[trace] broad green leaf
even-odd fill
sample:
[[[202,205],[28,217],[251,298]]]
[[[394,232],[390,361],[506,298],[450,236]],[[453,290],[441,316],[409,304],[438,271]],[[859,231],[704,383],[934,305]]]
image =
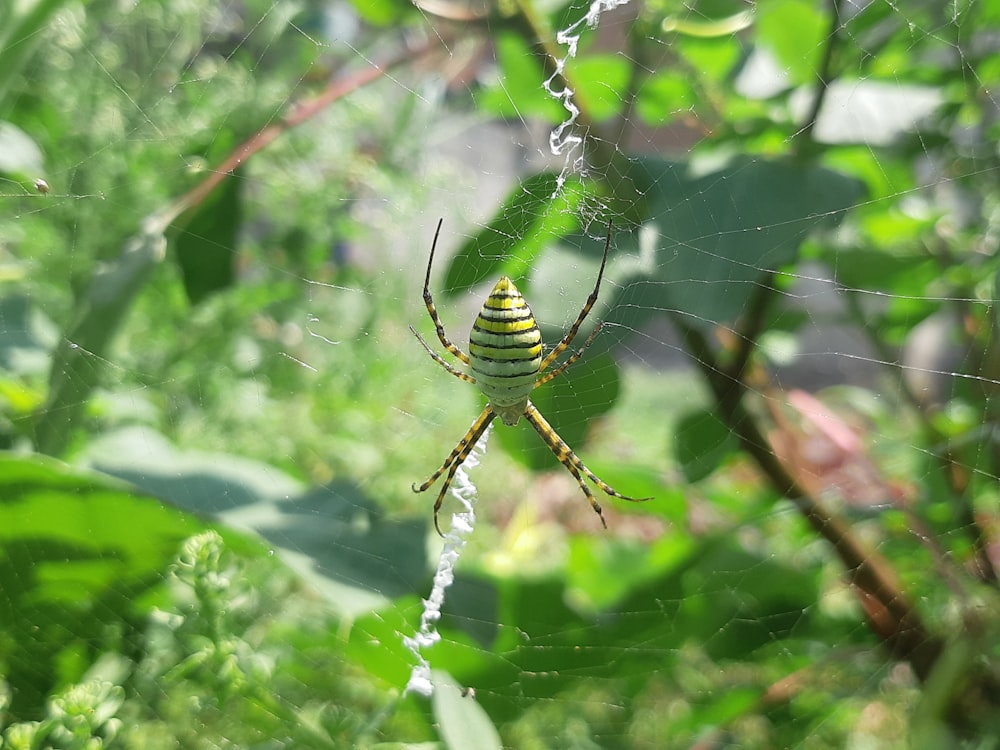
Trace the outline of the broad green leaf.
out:
[[[885,25],[891,25],[895,17],[901,23],[905,21],[904,17],[899,14],[897,9],[888,4],[878,3],[870,3],[864,6],[857,6],[856,11],[843,21],[843,33],[851,38],[864,39],[866,34],[874,32],[880,35],[884,34],[884,31],[879,31],[879,27]]]
[[[416,16],[414,4],[408,0],[352,0],[351,4],[364,20],[376,26],[386,26],[399,23]]]
[[[837,268],[837,282],[845,288],[863,290],[888,296],[918,296],[924,294],[932,282],[940,276],[940,265],[924,253],[902,254],[882,249],[859,248],[855,249],[833,248],[820,256]]]
[[[416,659],[403,643],[403,638],[414,635],[420,626],[422,601],[413,597],[396,601],[393,606],[380,608],[377,612],[372,610],[350,621],[350,629],[345,628],[345,655],[357,664],[363,664],[366,672],[373,677],[389,685],[401,688],[406,685]],[[438,648],[434,647],[435,665],[439,663],[437,658]]]
[[[707,705],[698,708],[696,726],[705,727],[723,725],[743,715],[757,711],[759,707],[763,690],[750,688],[736,688],[726,691],[722,695],[711,696]]]
[[[684,648],[702,649],[718,660],[768,661],[766,650],[791,638],[850,638],[858,629],[853,621],[834,622],[815,609],[822,569],[784,563],[770,552],[745,550],[746,542],[727,534],[699,538],[697,545],[679,539],[657,546],[646,567],[640,564],[641,556],[614,548],[597,560],[586,553],[586,545],[602,543],[597,539],[580,539],[574,557],[582,569],[569,579],[578,584],[592,566],[612,566],[601,575],[609,576],[622,566],[634,565],[643,569],[622,573],[629,580],[624,591],[617,585],[610,600],[599,595],[577,609],[580,598],[559,579],[508,578],[498,583],[497,636],[490,651],[446,638],[435,649],[434,664],[449,670],[461,684],[475,686],[495,722],[512,709],[502,697],[537,700],[554,696],[581,681],[634,678],[642,685],[653,672],[667,671]],[[658,656],[654,667],[648,657],[654,651]],[[602,603],[597,612],[591,608],[594,602]],[[464,612],[453,596],[449,601]]]
[[[0,175],[9,175],[19,179],[28,179],[36,177],[41,177],[44,173],[44,158],[41,150],[33,138],[12,123],[0,121]]]
[[[679,421],[674,437],[673,445],[675,457],[688,482],[697,482],[715,472],[727,458],[738,450],[738,443],[728,427],[721,422],[713,410],[700,410],[688,414]]]
[[[52,350],[58,342],[58,333],[52,321],[25,295],[10,294],[0,300],[0,369],[23,375],[43,373],[49,363]]]
[[[159,585],[182,540],[207,528],[207,523],[136,490],[122,482],[94,473],[78,471],[49,458],[0,453],[0,655],[9,682],[19,687],[14,703],[17,711],[38,707],[59,678],[74,679],[80,676],[60,674],[56,669],[67,652],[103,640],[109,627],[120,628],[149,609],[143,598]]]
[[[574,209],[586,195],[587,189],[579,180],[569,179],[556,195],[560,177],[554,173],[537,173],[518,184],[487,226],[463,245],[451,263],[446,276],[444,294],[452,296],[485,280],[497,280],[501,274],[509,276],[516,281],[530,268],[547,243],[572,231],[577,225]]]
[[[236,456],[178,449],[157,433],[144,428],[128,428],[93,441],[85,457],[102,470],[128,480],[182,507],[203,514],[211,513],[231,527],[248,530],[265,539],[287,565],[324,596],[338,612],[351,617],[386,603],[386,597],[404,595],[418,588],[427,578],[425,542],[426,519],[387,519],[374,501],[352,482],[344,481],[309,489],[271,465]]]
[[[1000,299],[1000,273],[994,274],[993,297],[995,299]],[[994,318],[999,328],[1000,326],[1000,307],[994,305],[993,308]]]
[[[151,220],[142,231],[125,242],[119,256],[96,273],[82,299],[77,320],[60,342],[52,359],[48,398],[37,419],[34,444],[41,453],[60,455],[68,445],[93,391],[100,383],[113,338],[127,316],[138,293],[163,257],[166,241],[160,229]]]
[[[587,108],[588,115],[595,120],[599,121],[613,116],[624,108],[625,94],[631,71],[631,63],[619,55],[595,55],[582,58],[571,64],[569,71],[580,103]]]
[[[808,611],[815,604],[818,591],[819,570],[806,569],[744,549],[736,539],[720,537],[705,549],[705,553],[682,577],[684,589],[675,622],[690,633],[714,659],[749,659],[755,650],[808,628]]]
[[[636,105],[636,111],[646,124],[659,127],[672,120],[675,114],[687,115],[698,100],[692,80],[681,71],[669,69],[657,73],[647,80],[638,94]]]
[[[680,36],[672,46],[686,63],[684,68],[700,87],[709,86],[714,87],[727,76],[731,74],[745,54],[745,49],[738,36],[706,38],[702,37]],[[732,105],[738,105],[740,101],[736,100]]]
[[[797,260],[802,241],[811,232],[836,226],[864,192],[858,181],[824,168],[787,161],[772,161],[746,157],[715,165],[671,163],[653,159],[634,163],[636,183],[648,185],[650,214],[646,229],[656,232],[656,269],[636,276],[611,305],[609,321],[637,330],[647,318],[663,310],[674,312],[689,325],[700,328],[732,327],[746,310],[749,300],[770,273]],[[638,241],[635,235],[626,235],[618,241],[623,250]]]
[[[176,260],[180,269],[186,293],[191,304],[196,305],[213,293],[229,287],[234,282],[237,257],[236,248],[239,244],[237,235],[242,223],[242,187],[245,183],[238,173],[223,181],[209,197],[201,203],[172,239],[175,251],[172,255]]]
[[[779,61],[781,67],[796,84],[804,84],[814,82],[817,72],[819,58],[823,51],[823,43],[830,43],[825,38],[828,22],[816,3],[805,0],[771,0],[758,5],[755,21],[756,37],[759,43],[769,49]]]
[[[453,750],[464,750],[468,748],[487,750],[495,749],[500,750],[503,746],[499,734],[489,717],[470,692],[463,695],[463,690],[448,673],[436,670],[432,673],[435,688],[432,700],[433,713],[445,746]]]
[[[545,91],[542,84],[548,77],[544,71],[540,60],[521,34],[501,32],[493,40],[498,66],[497,81],[475,95],[476,104],[481,110],[506,118],[538,117],[545,121],[555,123],[567,117],[568,113],[558,100]]]
[[[613,538],[604,543],[596,543],[593,536],[576,536],[569,540],[570,556],[566,571],[568,599],[585,611],[599,612],[612,608],[614,604],[637,589],[685,565],[697,545],[697,541],[685,533],[668,533],[648,544],[639,545]]]

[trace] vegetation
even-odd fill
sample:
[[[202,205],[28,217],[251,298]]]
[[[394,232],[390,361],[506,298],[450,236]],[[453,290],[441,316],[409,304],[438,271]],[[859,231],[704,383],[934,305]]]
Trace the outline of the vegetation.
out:
[[[512,1],[446,18],[422,0],[357,0],[352,9],[286,2],[113,4],[30,0],[0,11],[0,678],[0,736],[9,748],[328,747],[468,746],[467,730],[483,743],[521,748],[800,747],[993,747],[1000,740],[997,371],[999,3],[689,2],[650,0],[610,11],[589,31],[590,3]],[[480,409],[475,391],[443,375],[406,330],[430,331],[419,293],[434,223],[446,212],[434,297],[450,331],[460,332],[470,290],[505,273],[516,278],[552,343],[583,304],[612,219],[614,248],[596,317],[605,324],[586,355],[534,399],[555,428],[605,482],[649,504],[604,503],[611,530],[603,534],[577,488],[529,427],[497,428],[476,479],[480,520],[445,604],[441,642],[427,652],[440,686],[432,701],[403,693],[414,660],[402,640],[417,629],[437,550],[428,498],[409,489],[434,469]],[[568,117],[542,82],[573,94],[580,172],[521,158],[495,206],[480,178],[496,171],[483,135],[474,169],[448,153],[459,135],[492,124],[518,145]],[[581,35],[575,57],[559,29]],[[687,367],[662,364],[682,350]]]

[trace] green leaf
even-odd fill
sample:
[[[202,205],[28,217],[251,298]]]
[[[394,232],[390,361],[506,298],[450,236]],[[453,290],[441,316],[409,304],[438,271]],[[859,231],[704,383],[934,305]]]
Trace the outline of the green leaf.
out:
[[[580,535],[569,540],[570,556],[566,571],[568,598],[578,606],[596,612],[608,610],[625,596],[643,586],[684,566],[698,544],[691,536],[684,534],[666,534],[646,544],[628,543],[613,537],[600,544],[596,544],[593,537]]]
[[[49,37],[44,33],[51,17],[64,6],[71,4],[65,0],[23,0],[25,1],[0,4],[0,103],[4,100],[14,81],[35,51],[35,48]]]
[[[714,88],[719,81],[730,75],[745,55],[745,47],[738,36],[712,37],[703,37],[681,36],[671,45],[686,63],[682,68],[693,81],[698,91],[703,91],[705,87]],[[738,106],[741,102],[737,99],[726,103],[732,106]],[[703,107],[706,102],[700,102]]]
[[[485,750],[500,750],[503,746],[499,734],[487,714],[470,692],[464,695],[461,687],[445,672],[437,670],[432,672],[435,689],[432,700],[433,713],[446,747],[455,750],[474,748]]]
[[[546,92],[542,85],[548,76],[544,71],[540,60],[521,34],[501,32],[493,40],[498,67],[497,82],[476,95],[476,105],[484,111],[501,117],[517,119],[528,117],[537,117],[547,122],[557,123],[569,115],[560,102]]]
[[[11,175],[18,179],[24,179],[43,176],[44,172],[44,159],[41,149],[31,137],[21,129],[9,122],[0,121],[0,174]]]
[[[675,457],[688,482],[696,482],[710,475],[720,467],[726,458],[738,450],[738,445],[729,428],[720,421],[714,411],[705,409],[693,412],[685,416],[679,421],[674,438],[674,451]]]
[[[865,248],[854,249],[831,248],[819,256],[837,268],[837,282],[847,289],[860,289],[884,294],[888,297],[905,295],[915,297],[925,294],[929,286],[941,275],[940,264],[922,252],[907,254],[894,253],[883,248]]]
[[[725,726],[740,717],[758,711],[761,703],[761,690],[756,688],[743,688],[735,687],[716,695],[709,696],[707,704],[694,707],[695,718],[689,722],[689,726],[699,727],[703,732],[706,727],[719,726]]]
[[[104,364],[110,361],[108,350],[116,333],[128,314],[135,298],[156,266],[163,258],[166,241],[156,222],[148,222],[142,231],[126,241],[118,258],[102,266],[94,276],[81,302],[77,320],[62,339],[53,356],[47,401],[38,416],[35,433],[35,446],[41,452],[56,456],[65,450],[76,426],[84,412],[92,392],[101,382]]]
[[[671,119],[673,113],[687,114],[698,101],[691,78],[680,70],[669,69],[657,73],[648,79],[639,92],[636,104],[636,112],[646,124],[659,127]]]
[[[817,74],[818,60],[823,48],[827,24],[824,14],[817,10],[817,4],[808,0],[771,0],[770,2],[759,4],[755,21],[758,42],[769,49],[776,57],[782,69],[795,83],[802,84],[813,82]]]
[[[351,617],[385,604],[387,597],[403,595],[419,588],[426,578],[426,518],[389,519],[363,491],[348,480],[308,490],[275,467],[239,456],[178,449],[149,428],[130,427],[95,440],[87,450],[86,458],[107,473],[120,476],[179,506],[202,514],[211,513],[230,527],[252,531],[266,540],[287,565],[330,601],[340,613]],[[316,519],[322,515],[324,523],[317,527]]]
[[[176,259],[181,271],[187,297],[192,304],[197,304],[211,294],[232,285],[235,275],[237,235],[242,219],[241,186],[245,184],[237,174],[226,180],[201,204],[174,241]]]
[[[0,301],[0,319],[3,323],[0,327],[0,368],[10,373],[27,374],[40,374],[44,372],[49,363],[52,349],[56,346],[60,335],[51,321],[27,296],[10,293]]]
[[[755,650],[809,629],[810,608],[815,606],[819,580],[819,570],[799,567],[743,549],[735,538],[720,537],[706,544],[705,552],[683,577],[684,589],[675,621],[700,641],[703,648],[715,659],[748,659]]]
[[[423,607],[421,599],[413,597],[395,602],[393,606],[384,607],[377,610],[372,609],[354,619],[349,620],[350,628],[345,628],[345,642],[343,646],[345,655],[351,662],[364,666],[365,672],[391,686],[404,686],[408,680],[416,658],[403,642],[403,637],[413,635],[419,628]],[[434,663],[438,664],[438,647],[434,647]]]
[[[400,23],[417,15],[413,3],[408,0],[353,0],[352,4],[362,19],[376,26],[387,26]]]
[[[577,98],[586,106],[589,117],[599,121],[614,116],[623,108],[625,99],[624,93],[629,81],[632,65],[629,61],[619,55],[595,55],[582,58],[571,64],[569,74],[576,88]]]
[[[652,269],[636,276],[612,304],[607,320],[634,330],[648,318],[665,309],[681,315],[688,325],[710,330],[718,326],[732,327],[746,310],[750,298],[769,273],[797,260],[802,241],[812,231],[836,226],[864,192],[861,182],[824,168],[793,162],[744,157],[719,165],[671,163],[654,159],[634,162],[634,180],[648,192],[650,215],[646,227],[656,232],[655,251],[658,257]],[[638,232],[619,238],[621,251],[638,242]]]
[[[502,274],[518,279],[531,267],[547,243],[574,230],[577,225],[574,210],[586,194],[586,189],[579,180],[569,179],[557,195],[559,176],[555,173],[545,172],[528,177],[515,188],[487,226],[463,245],[453,260],[446,275],[444,294],[453,296],[487,279],[496,279]]]
[[[5,664],[7,681],[18,686],[14,699],[14,714],[38,709],[59,677],[74,679],[80,675],[59,675],[56,668],[66,654],[102,643],[110,626],[120,627],[149,608],[142,604],[144,594],[159,585],[182,540],[207,528],[207,524],[119,481],[72,469],[50,458],[0,453],[0,663]]]

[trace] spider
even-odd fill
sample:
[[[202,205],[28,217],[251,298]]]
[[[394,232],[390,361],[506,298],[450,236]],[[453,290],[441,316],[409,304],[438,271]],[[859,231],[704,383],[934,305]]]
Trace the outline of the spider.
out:
[[[456,472],[487,428],[498,415],[505,425],[515,426],[523,415],[559,461],[574,477],[606,529],[602,508],[583,479],[584,474],[608,495],[634,502],[642,502],[652,498],[633,498],[622,495],[591,472],[548,423],[529,399],[530,392],[561,374],[581,357],[601,329],[599,322],[580,348],[555,368],[542,374],[568,349],[597,299],[611,241],[612,223],[608,225],[607,240],[595,286],[574,323],[559,343],[543,359],[543,346],[539,328],[527,303],[512,281],[506,276],[501,277],[485,301],[470,334],[469,355],[449,340],[435,307],[429,286],[433,258],[443,219],[438,223],[431,248],[423,290],[423,300],[435,327],[437,336],[444,348],[469,368],[472,374],[465,373],[445,361],[411,325],[411,331],[433,360],[458,379],[476,385],[489,401],[479,416],[439,469],[422,484],[411,486],[414,492],[424,492],[447,470],[447,476],[434,505],[434,526],[440,536],[438,516],[443,500]]]

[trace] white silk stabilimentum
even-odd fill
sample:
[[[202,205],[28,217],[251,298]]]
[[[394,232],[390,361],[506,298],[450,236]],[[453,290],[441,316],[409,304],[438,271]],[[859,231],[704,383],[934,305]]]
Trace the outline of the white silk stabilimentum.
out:
[[[563,88],[557,91],[553,86],[553,82],[562,76],[568,61],[576,56],[581,36],[581,27],[593,28],[597,25],[602,13],[628,4],[630,0],[593,0],[586,14],[567,28],[557,31],[556,41],[567,48],[566,55],[562,58],[554,60],[555,70],[543,85],[546,92],[561,103],[568,113],[568,117],[557,126],[550,134],[549,143],[552,154],[557,156],[565,154],[565,162],[557,182],[556,193],[561,191],[568,173],[576,169],[583,157],[581,156],[571,162],[571,156],[583,142],[583,137],[571,131],[580,113],[579,109],[573,101],[575,92],[563,81]]]
[[[430,594],[425,601],[418,632],[413,637],[403,636],[403,644],[417,659],[406,688],[406,692],[415,692],[428,697],[434,692],[430,664],[421,652],[438,642],[441,636],[437,629],[447,589],[453,582],[455,568],[475,524],[474,506],[478,496],[478,491],[466,472],[479,464],[479,455],[486,453],[486,445],[493,425],[486,430],[455,474],[450,490],[451,494],[462,504],[463,510],[454,514],[449,528],[446,534]]]

